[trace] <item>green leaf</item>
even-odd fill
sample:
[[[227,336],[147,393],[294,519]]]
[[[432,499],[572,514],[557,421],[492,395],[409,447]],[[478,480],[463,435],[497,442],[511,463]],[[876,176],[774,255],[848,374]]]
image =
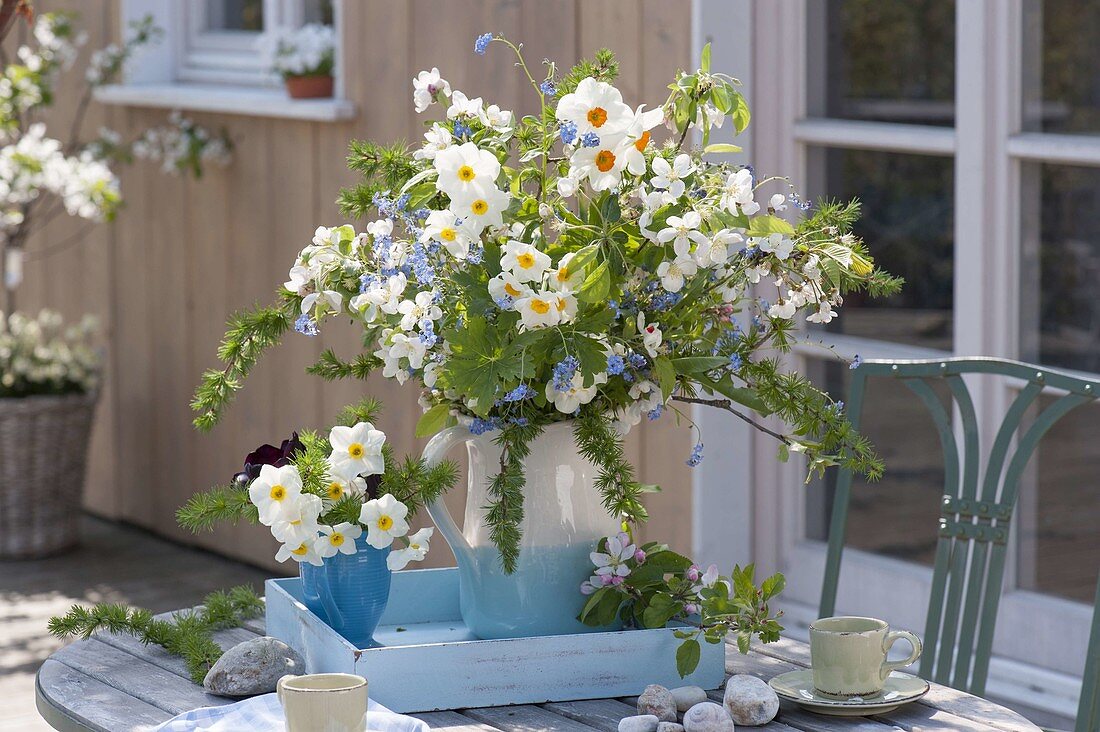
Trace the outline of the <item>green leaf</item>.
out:
[[[571,271],[585,268],[594,260],[599,250],[599,244],[591,244],[578,250],[570,261],[569,268]]]
[[[705,73],[710,71],[711,63],[711,43],[707,42],[702,50],[701,57],[701,62],[700,69]]]
[[[770,215],[763,215],[750,218],[747,230],[748,236],[766,236],[773,233],[777,233],[787,235],[794,235],[795,231],[789,222],[781,218]]]
[[[738,650],[743,655],[748,653],[750,649],[751,639],[751,633],[748,631],[743,631],[738,634],[737,641]]]
[[[506,382],[518,380],[519,376],[525,371],[524,354],[504,347],[500,340],[500,328],[488,329],[486,320],[480,316],[470,316],[463,328],[456,328],[445,335],[452,348],[452,356],[450,360],[450,386],[476,400],[475,413],[481,416],[486,415],[492,407],[498,392]]]
[[[676,661],[677,671],[682,679],[692,673],[697,668],[701,655],[701,647],[699,643],[696,639],[692,638],[684,641],[678,648],[676,652]]]
[[[718,381],[714,381],[701,375],[693,377],[700,385],[716,394],[727,397],[732,401],[747,407],[764,416],[770,415],[771,411],[755,390],[745,387],[737,387],[733,385],[732,379],[728,374]]]
[[[766,579],[763,583],[761,588],[764,600],[767,600],[781,593],[785,587],[785,577],[781,573],[777,573]]]
[[[751,117],[749,108],[743,96],[739,92],[734,92],[734,102],[735,106],[731,114],[735,129],[737,133],[742,132],[749,125]]]
[[[676,600],[670,595],[664,592],[658,592],[653,595],[652,599],[643,614],[643,624],[648,628],[663,628],[669,621],[673,617],[683,610],[683,604]]]
[[[609,294],[611,280],[607,260],[599,264],[586,278],[577,292],[577,298],[583,302],[599,302],[606,300]]]
[[[454,422],[454,419],[450,413],[450,405],[445,403],[432,407],[421,416],[416,426],[415,433],[416,438],[427,437],[435,434]]]
[[[661,389],[663,399],[667,400],[675,389],[676,385],[676,369],[670,359],[666,356],[660,356],[655,359],[654,367]]]
[[[713,143],[705,147],[703,151],[704,154],[719,153],[738,153],[744,149],[740,146],[728,143]]]
[[[729,364],[729,359],[725,357],[713,356],[692,356],[690,357],[681,357],[672,359],[672,363],[677,373],[684,375],[690,375],[702,374],[719,367]]]
[[[617,194],[609,193],[601,205],[600,209],[601,215],[605,224],[609,224],[616,223],[621,220],[621,211]]]

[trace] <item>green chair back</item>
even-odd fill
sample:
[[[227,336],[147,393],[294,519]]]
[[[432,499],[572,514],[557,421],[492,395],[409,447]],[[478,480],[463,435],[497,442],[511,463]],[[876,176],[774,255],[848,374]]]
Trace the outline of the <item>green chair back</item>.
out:
[[[917,395],[931,415],[938,432],[944,456],[945,481],[933,575],[919,674],[927,679],[978,695],[984,693],[1004,572],[1010,523],[1017,501],[1020,478],[1041,437],[1067,412],[1100,396],[1100,383],[1020,362],[989,358],[957,358],[940,360],[900,361],[865,361],[853,374],[847,407],[850,418],[857,430],[868,377],[898,378]],[[969,389],[962,376],[969,374],[1002,376],[1026,382],[1010,405],[987,453],[983,478],[979,481],[982,454],[977,419]],[[837,476],[820,610],[821,618],[834,615],[853,473],[842,469]],[[1063,393],[1021,430],[1021,420],[1047,387]],[[951,409],[945,407],[930,384],[945,382],[960,419],[961,446],[953,428]],[[1090,655],[1092,696],[1095,700],[1100,633],[1093,623],[1093,651]]]
[[[1100,732],[1100,581],[1098,581],[1088,648],[1074,732]]]

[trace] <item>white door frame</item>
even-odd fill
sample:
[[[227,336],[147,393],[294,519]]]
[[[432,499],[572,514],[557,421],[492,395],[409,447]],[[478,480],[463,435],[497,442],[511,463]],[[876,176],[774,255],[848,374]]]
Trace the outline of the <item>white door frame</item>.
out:
[[[810,150],[820,146],[954,157],[955,219],[954,355],[991,355],[1015,358],[1020,352],[1019,334],[1021,161],[1031,160],[1100,166],[1100,137],[1021,132],[1022,0],[956,0],[956,124],[950,128],[807,117],[807,0],[772,0],[764,4],[741,0],[693,0],[693,32],[696,50],[713,39],[713,67],[743,79],[754,120],[751,137],[738,140],[758,172],[788,174],[795,183],[808,181]],[[768,437],[699,409],[695,414],[712,442],[720,434],[729,451],[712,450],[694,475],[695,539],[700,556],[721,558],[725,564],[754,560],[762,571],[784,570],[789,580],[784,604],[792,634],[815,617],[824,561],[824,544],[804,539],[804,490],[799,467],[775,462],[775,443]],[[989,693],[1006,697],[1026,693],[1037,707],[1072,717],[1075,710],[1092,607],[1016,588],[1014,560],[1007,571],[988,684]],[[899,625],[923,630],[925,608],[931,581],[930,569],[850,549],[843,564],[839,608],[883,614]],[[988,381],[971,383],[978,419],[986,435],[997,422],[1015,387]],[[832,339],[839,352],[870,357],[937,357],[942,354],[848,336]],[[806,356],[801,353],[792,364],[803,367]]]

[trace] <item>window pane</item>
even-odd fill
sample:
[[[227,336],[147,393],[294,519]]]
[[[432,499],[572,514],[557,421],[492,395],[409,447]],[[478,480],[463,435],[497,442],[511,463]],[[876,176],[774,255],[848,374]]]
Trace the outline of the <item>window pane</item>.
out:
[[[1100,17],[1094,0],[1026,0],[1024,4],[1024,51],[1021,55],[1024,92],[1024,121],[1026,129],[1046,132],[1077,133],[1100,132],[1100,52]]]
[[[902,382],[892,379],[870,379],[865,393],[861,432],[871,440],[886,466],[884,477],[879,482],[869,483],[856,476],[853,481],[849,512],[846,546],[929,566],[933,565],[944,482],[942,449],[932,418],[919,399]],[[837,472],[831,469],[822,480],[815,480],[807,487],[806,532],[808,538],[826,541]],[[810,362],[810,379],[837,399],[846,400],[851,373],[845,364],[815,360]],[[948,389],[942,384],[933,384],[933,388],[946,405]]]
[[[813,113],[830,117],[950,126],[954,124],[955,54],[955,3],[951,0],[829,0],[822,4],[810,3],[811,11],[822,14],[817,23],[811,14],[811,28],[825,24],[825,48],[814,51],[811,45],[809,79],[821,81],[817,84],[811,83],[811,96],[819,96]]]
[[[950,158],[840,149],[817,151],[823,166],[823,183],[815,195],[844,200],[856,198],[863,203],[863,216],[855,232],[865,240],[878,265],[907,281],[899,294],[890,298],[870,300],[858,292],[847,295],[840,313],[827,330],[948,351],[952,349],[953,255],[953,163]]]
[[[1100,373],[1100,169],[1035,163],[1024,167],[1021,215],[1023,255],[1021,293],[1021,352],[1025,359],[1053,366]]]
[[[1096,426],[1100,416],[1100,405],[1081,406],[1062,418],[1043,439],[1033,461],[1033,479],[1024,481],[1019,514],[1019,584],[1023,588],[1091,603],[1094,596],[1100,564],[1100,532],[1095,531],[1100,518],[1100,451],[1096,446]],[[1052,396],[1041,398],[1041,406],[1046,406],[1057,398]]]
[[[207,30],[245,31],[256,32],[263,30],[263,0],[206,0],[206,22]]]
[[[303,15],[303,19],[305,23],[318,23],[324,25],[334,25],[334,16],[331,0],[304,0]]]

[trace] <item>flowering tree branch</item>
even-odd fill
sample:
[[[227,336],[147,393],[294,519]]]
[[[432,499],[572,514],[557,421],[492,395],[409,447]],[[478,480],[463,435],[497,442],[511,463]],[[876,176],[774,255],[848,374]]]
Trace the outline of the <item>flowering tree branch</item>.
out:
[[[13,26],[17,18],[21,15],[28,22],[32,20],[33,14],[29,0],[0,0],[0,41],[1,43]]]
[[[790,438],[761,425],[750,416],[733,408],[731,399],[708,399],[679,395],[674,395],[671,400],[685,403],[705,405],[725,410],[762,432],[771,436],[790,447],[791,442]]]

